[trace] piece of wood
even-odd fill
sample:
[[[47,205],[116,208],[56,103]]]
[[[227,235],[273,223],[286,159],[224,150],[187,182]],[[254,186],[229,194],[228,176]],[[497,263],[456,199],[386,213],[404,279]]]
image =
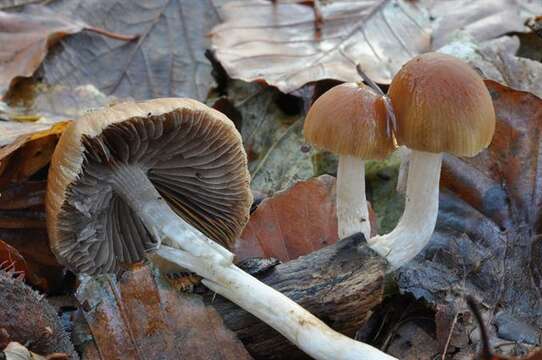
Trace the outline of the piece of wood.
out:
[[[354,337],[356,331],[366,320],[370,310],[381,302],[383,294],[383,282],[387,264],[385,260],[368,247],[362,235],[356,234],[332,245],[297,259],[272,267],[268,270],[253,275],[263,282],[286,295],[325,322],[334,329],[350,337]],[[234,331],[254,358],[261,359],[293,359],[308,358],[304,354],[276,331],[239,307],[220,296],[207,292],[204,296],[207,302],[214,306],[223,318],[226,325],[230,330]]]

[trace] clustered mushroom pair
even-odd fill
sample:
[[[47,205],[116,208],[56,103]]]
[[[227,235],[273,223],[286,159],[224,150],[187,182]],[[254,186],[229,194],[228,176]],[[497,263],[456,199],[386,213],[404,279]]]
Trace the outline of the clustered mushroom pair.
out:
[[[174,264],[202,276],[204,285],[240,306],[274,328],[315,359],[395,359],[375,348],[337,333],[293,301],[233,265],[233,255],[229,250],[245,225],[252,200],[246,157],[239,134],[230,120],[221,113],[193,100],[185,99],[156,99],[151,101],[122,103],[89,114],[71,124],[61,137],[51,162],[46,203],[50,246],[60,262],[75,272],[91,274],[115,272],[125,265],[147,258],[161,264]],[[482,81],[474,71],[456,59],[443,55],[431,54],[416,58],[403,67],[392,83],[390,93],[397,117],[396,138],[414,150],[411,161],[405,213],[396,229],[390,234],[370,239],[369,244],[395,267],[407,262],[426,244],[434,228],[438,205],[438,186],[442,151],[473,155],[489,144],[494,129],[494,115],[490,97]],[[318,100],[309,113],[305,129],[307,138],[317,145],[340,153],[337,196],[340,238],[362,231],[368,240],[370,233],[364,189],[363,161],[356,157],[384,158],[395,147],[386,126],[386,110],[383,99],[366,87],[347,84],[336,87]]]
[[[370,247],[387,259],[392,269],[400,267],[416,256],[429,241],[436,225],[438,210],[440,173],[443,153],[472,157],[488,146],[492,139],[495,127],[495,115],[491,97],[483,81],[475,71],[462,61],[451,56],[437,53],[429,53],[417,57],[405,64],[390,83],[389,94],[395,115],[394,134],[387,130],[391,127],[383,98],[369,87],[362,84],[348,83],[337,86],[320,97],[310,109],[305,124],[305,138],[318,147],[340,154],[337,176],[337,210],[340,236],[345,237],[360,232],[364,234]],[[371,237],[364,181],[364,159],[383,159],[393,151],[396,143],[411,149],[404,211],[395,229],[388,234]]]

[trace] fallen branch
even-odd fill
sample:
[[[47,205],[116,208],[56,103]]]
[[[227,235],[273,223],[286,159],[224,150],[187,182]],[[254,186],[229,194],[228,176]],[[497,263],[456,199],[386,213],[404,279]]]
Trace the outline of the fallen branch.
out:
[[[254,274],[259,280],[285,295],[319,318],[323,320],[332,328],[350,337],[354,336],[356,331],[365,321],[371,309],[381,302],[383,293],[383,280],[386,269],[386,262],[367,246],[361,243],[360,234],[355,234],[332,245],[303,257],[276,266],[260,274]],[[204,294],[207,302],[213,305],[223,318],[228,328],[236,333],[253,357],[260,359],[284,358],[287,353],[288,359],[306,358],[302,351],[273,329],[236,305],[222,297],[210,292]]]

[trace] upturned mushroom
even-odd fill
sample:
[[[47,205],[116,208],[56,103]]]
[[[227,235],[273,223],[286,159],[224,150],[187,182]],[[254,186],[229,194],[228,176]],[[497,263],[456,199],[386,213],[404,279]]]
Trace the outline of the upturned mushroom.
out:
[[[429,241],[436,225],[439,197],[439,183],[442,158],[444,152],[460,156],[472,157],[488,146],[492,139],[495,127],[495,114],[491,97],[481,77],[463,61],[448,55],[437,53],[427,53],[412,59],[403,66],[393,79],[388,92],[395,111],[396,121],[396,135],[398,143],[411,149],[410,160],[407,183],[405,209],[398,224],[391,233],[370,239],[369,245],[388,260],[393,268],[397,268],[409,261],[419,253]]]
[[[339,232],[339,237],[343,238],[358,232],[363,233],[366,239],[370,239],[370,226],[367,202],[365,192],[365,159],[382,159],[388,156],[394,149],[392,137],[387,133],[387,113],[383,97],[367,86],[355,83],[346,83],[337,86],[320,96],[310,109],[305,120],[304,129],[305,139],[316,147],[330,151],[339,155],[339,160],[337,174],[337,212]]]
[[[230,246],[247,220],[251,199],[246,158],[239,134],[226,116],[195,101],[186,99],[158,99],[143,102],[126,102],[89,114],[71,124],[63,134],[53,156],[49,176],[47,200],[48,229],[52,248],[59,261],[74,271],[94,274],[115,271],[124,264],[140,260],[144,256],[176,264],[203,277],[205,286],[227,298],[268,324],[315,359],[363,359],[390,360],[394,358],[366,344],[355,341],[333,330],[293,301],[231,264],[231,253],[216,242]]]

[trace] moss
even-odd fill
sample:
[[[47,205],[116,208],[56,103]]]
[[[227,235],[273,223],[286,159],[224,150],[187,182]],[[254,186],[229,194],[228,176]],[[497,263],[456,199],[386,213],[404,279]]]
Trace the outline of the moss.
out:
[[[5,329],[11,341],[16,341],[22,344],[27,344],[28,349],[36,353],[45,355],[56,352],[61,352],[69,354],[71,359],[78,359],[78,355],[74,352],[74,348],[62,326],[55,310],[42,296],[18,279],[13,278],[11,274],[0,269],[0,327]]]
[[[338,157],[334,154],[330,152],[326,151],[317,151],[311,158],[315,172],[314,176],[319,176],[325,174],[336,175],[338,162]]]
[[[404,196],[396,191],[397,178],[399,170],[400,161],[397,155],[394,154],[387,159],[382,161],[368,161],[366,164],[366,191],[368,199],[371,203],[377,215],[378,233],[382,234],[390,232],[396,225],[404,209]]]

